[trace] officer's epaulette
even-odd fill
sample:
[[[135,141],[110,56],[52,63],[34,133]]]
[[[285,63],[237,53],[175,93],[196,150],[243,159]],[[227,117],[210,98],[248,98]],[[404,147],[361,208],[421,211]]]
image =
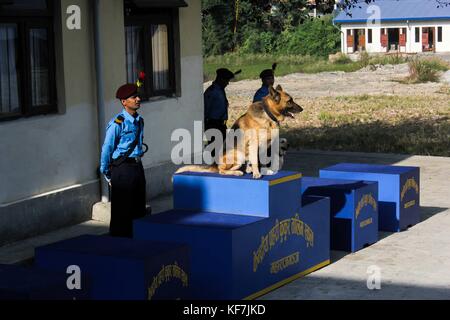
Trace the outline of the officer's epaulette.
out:
[[[114,122],[120,125],[121,124],[123,123],[125,119],[124,118],[122,115],[119,115],[115,120]]]

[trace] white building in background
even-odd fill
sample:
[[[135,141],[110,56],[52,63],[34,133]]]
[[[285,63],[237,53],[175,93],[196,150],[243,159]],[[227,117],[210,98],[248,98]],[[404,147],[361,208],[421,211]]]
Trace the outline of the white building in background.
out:
[[[450,6],[438,8],[437,0],[380,0],[367,4],[363,0],[359,0],[357,6],[347,11],[338,11],[333,22],[341,28],[341,51],[346,54],[358,51],[366,51],[370,53],[403,52],[408,53],[433,52],[450,52]]]
[[[201,32],[201,0],[9,0],[0,2],[0,245],[92,219],[92,206],[106,196],[105,189],[101,190],[98,169],[105,128],[110,119],[122,110],[120,103],[114,96],[119,85],[137,80],[139,71],[145,71],[148,77],[145,83],[145,100],[141,105],[140,114],[145,118],[145,141],[150,147],[143,160],[147,181],[147,198],[170,191],[172,174],[177,169],[171,160],[171,134],[177,127],[194,131],[194,121],[203,121],[203,66]]]

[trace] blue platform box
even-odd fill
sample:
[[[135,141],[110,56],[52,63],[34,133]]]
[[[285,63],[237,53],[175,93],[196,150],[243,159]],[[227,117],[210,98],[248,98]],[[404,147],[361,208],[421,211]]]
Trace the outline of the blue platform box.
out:
[[[420,222],[420,167],[381,165],[360,164],[350,163],[342,163],[337,165],[320,170],[320,177],[326,178],[364,180],[377,181],[379,189],[379,229],[385,231],[396,232],[404,230]]]
[[[35,249],[35,264],[41,268],[58,271],[65,270],[70,265],[75,265],[80,267],[82,273],[87,274],[91,280],[91,300],[172,300],[189,298],[189,249],[186,245],[153,242],[123,238],[86,235]]]
[[[377,182],[329,179],[320,178],[304,177],[302,181],[302,191],[303,206],[307,203],[308,199],[304,197],[314,196],[330,197],[331,231],[331,249],[344,251],[355,252],[365,247],[378,241],[378,186]]]
[[[70,276],[66,271],[57,273],[49,271],[13,265],[0,265],[0,300],[84,300],[89,298],[89,282],[85,277],[81,279],[85,285],[78,289],[70,290],[67,285],[67,281]]]
[[[254,299],[287,283],[314,271],[330,263],[329,232],[329,198],[313,198],[308,206],[286,214],[283,218],[267,218],[229,214],[174,210],[137,220],[134,224],[134,234],[136,238],[154,241],[172,241],[188,243],[191,248],[192,259],[191,268],[191,289],[193,299],[216,299],[220,300],[241,299]]]
[[[174,209],[183,210],[210,212],[244,215],[262,217],[274,217],[285,212],[294,212],[297,206],[296,201],[286,201],[286,196],[295,197],[299,197],[298,193],[294,193],[301,187],[301,174],[294,172],[280,172],[276,175],[270,176],[265,176],[261,179],[253,179],[251,175],[246,175],[242,177],[225,176],[217,174],[205,173],[188,173],[178,174],[174,176],[173,183],[174,191],[173,195],[174,203]]]

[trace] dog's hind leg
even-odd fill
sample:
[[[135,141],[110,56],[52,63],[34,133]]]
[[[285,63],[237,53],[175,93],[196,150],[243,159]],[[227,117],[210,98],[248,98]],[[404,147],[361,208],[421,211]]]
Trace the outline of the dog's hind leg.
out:
[[[228,169],[219,167],[219,174],[226,175],[239,176],[243,176],[243,172],[239,170],[241,167],[240,163],[239,165],[236,165]]]

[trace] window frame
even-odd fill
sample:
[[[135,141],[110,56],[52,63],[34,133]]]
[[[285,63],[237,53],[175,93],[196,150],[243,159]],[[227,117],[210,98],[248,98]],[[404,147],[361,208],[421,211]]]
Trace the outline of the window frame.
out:
[[[422,28],[419,27],[415,27],[415,43],[421,43],[421,33],[420,29]]]
[[[176,29],[178,18],[178,9],[157,9],[151,13],[146,10],[140,11],[140,14],[125,15],[125,27],[134,26],[138,26],[143,27],[143,40],[142,38],[144,55],[143,59],[144,71],[146,74],[146,78],[144,82],[144,92],[142,97],[143,101],[148,101],[156,97],[176,97],[178,92],[177,73],[177,55],[176,50],[179,39]],[[162,24],[167,26],[168,41],[169,87],[168,89],[154,90],[153,75],[153,67],[152,63],[153,59],[153,52],[151,46],[151,33],[150,26]],[[127,65],[125,65],[126,71],[127,72]],[[149,41],[145,41],[145,39],[150,39]],[[136,82],[138,77],[136,73]]]
[[[55,114],[58,112],[56,85],[56,67],[55,62],[56,56],[55,51],[54,28],[54,14],[55,6],[53,0],[47,0],[47,10],[13,10],[6,12],[0,12],[0,24],[13,24],[17,25],[18,40],[17,45],[17,57],[19,69],[17,73],[19,78],[18,85],[18,94],[20,102],[19,107],[21,111],[2,114],[0,112],[0,122],[13,120],[40,115]],[[48,35],[47,41],[49,65],[49,104],[40,106],[32,107],[31,102],[32,91],[31,84],[31,62],[30,39],[30,30],[36,28],[46,28]]]

